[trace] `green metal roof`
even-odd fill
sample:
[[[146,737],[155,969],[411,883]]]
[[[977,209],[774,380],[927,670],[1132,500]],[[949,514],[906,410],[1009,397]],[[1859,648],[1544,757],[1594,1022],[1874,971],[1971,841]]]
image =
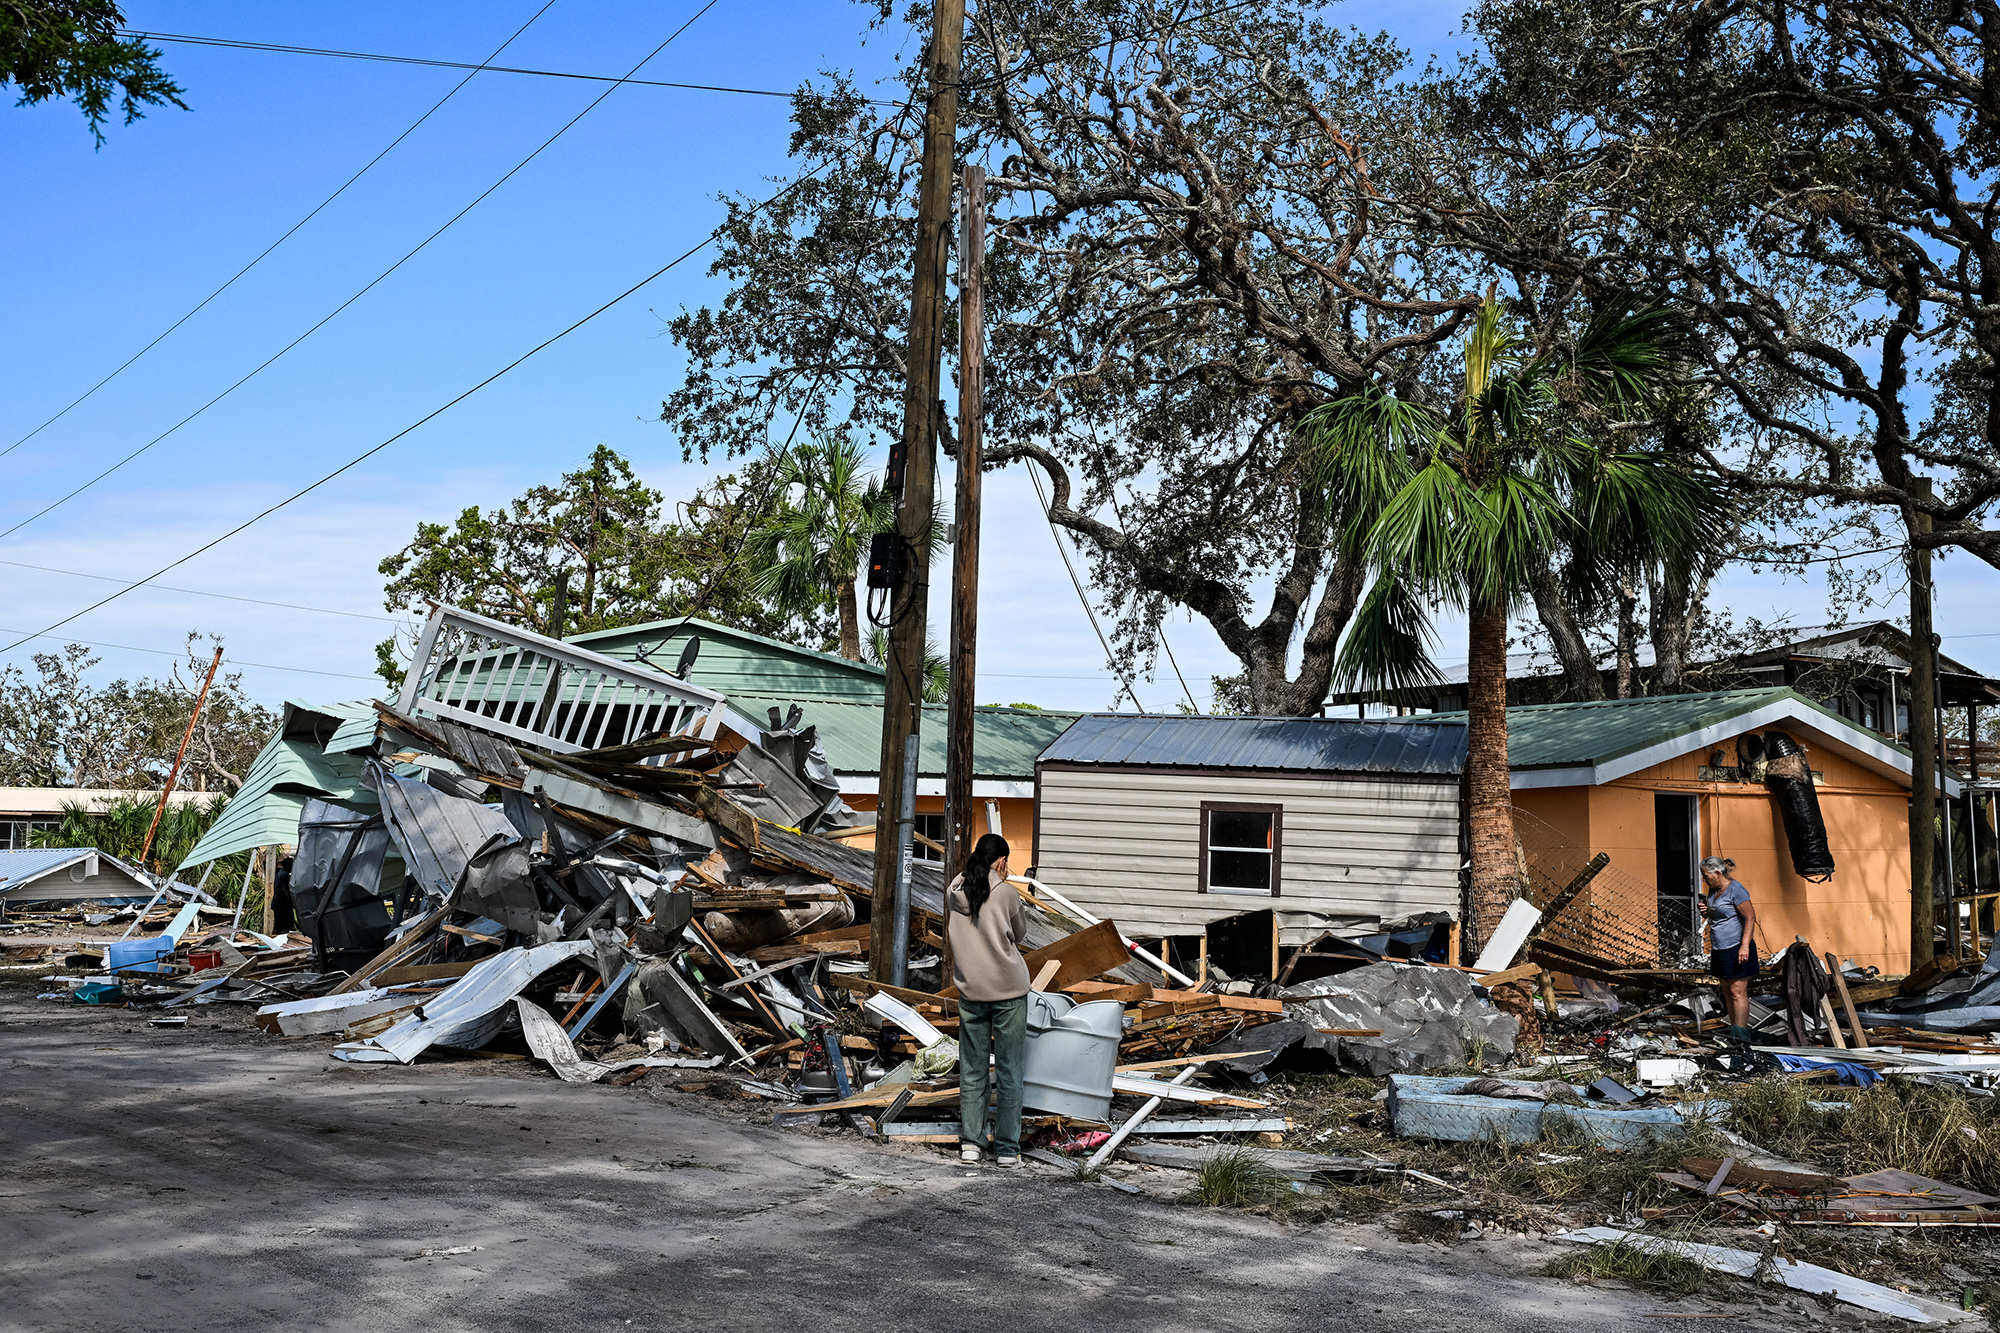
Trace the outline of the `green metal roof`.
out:
[[[569,636],[566,641],[613,658],[641,661],[658,671],[673,671],[685,639],[699,635],[702,647],[688,677],[690,683],[727,695],[744,694],[880,701],[884,690],[883,668],[700,619],[685,622],[676,618]]]
[[[879,773],[882,732],[882,702],[762,693],[730,695],[730,705],[752,721],[765,723],[769,707],[777,707],[782,717],[794,702],[802,706],[802,725],[815,726],[836,773],[873,775]],[[975,708],[974,737],[976,778],[1032,781],[1036,758],[1082,714],[992,706]],[[919,773],[924,776],[944,775],[946,711],[942,705],[924,707],[919,746]]]
[[[181,868],[197,866],[242,850],[297,842],[299,819],[308,798],[318,797],[362,809],[376,808],[376,795],[360,782],[366,754],[353,752],[325,753],[314,736],[326,735],[326,745],[358,728],[364,715],[371,730],[376,715],[373,701],[323,706],[287,701],[278,732],[259,754],[225,808],[181,864]],[[323,724],[328,718],[338,725],[331,730]]]
[[[1508,712],[1509,765],[1512,770],[1602,765],[1785,700],[1814,710],[1842,729],[1855,730],[1855,724],[1786,687],[1771,687],[1691,694],[1509,707]],[[1437,714],[1441,718],[1465,717],[1464,713]]]

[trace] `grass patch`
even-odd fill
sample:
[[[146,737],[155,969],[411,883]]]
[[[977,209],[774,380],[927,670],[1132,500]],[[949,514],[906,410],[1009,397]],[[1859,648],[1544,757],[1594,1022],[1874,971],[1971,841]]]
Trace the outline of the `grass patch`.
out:
[[[1719,1088],[1717,1093],[1732,1103],[1737,1130],[1769,1151],[1789,1158],[1817,1163],[1838,1176],[1895,1168],[1988,1193],[2000,1193],[2000,1099],[1970,1096],[1961,1090],[1894,1078],[1857,1091],[1778,1077]],[[1848,1110],[1828,1111],[1812,1106],[1813,1102],[1846,1101]]]
[[[1586,1246],[1555,1259],[1545,1271],[1548,1275],[1582,1281],[1618,1280],[1674,1296],[1690,1296],[1706,1289],[1713,1275],[1690,1259],[1669,1253],[1658,1253],[1621,1241]]]
[[[1255,1154],[1241,1147],[1225,1147],[1208,1156],[1196,1171],[1196,1181],[1189,1195],[1190,1201],[1208,1207],[1244,1207],[1271,1203],[1290,1190],[1285,1181],[1263,1164]]]

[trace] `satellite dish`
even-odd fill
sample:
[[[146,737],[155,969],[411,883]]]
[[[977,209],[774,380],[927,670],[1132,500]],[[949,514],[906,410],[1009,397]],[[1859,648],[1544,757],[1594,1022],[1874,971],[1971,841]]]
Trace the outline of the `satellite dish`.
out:
[[[691,636],[682,651],[673,674],[677,679],[687,680],[701,648],[701,640],[699,636]]]

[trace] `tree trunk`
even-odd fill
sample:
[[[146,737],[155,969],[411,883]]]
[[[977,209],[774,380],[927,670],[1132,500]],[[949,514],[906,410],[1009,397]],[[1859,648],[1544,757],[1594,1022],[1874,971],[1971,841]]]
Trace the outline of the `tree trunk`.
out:
[[[1619,574],[1615,595],[1617,620],[1616,665],[1616,698],[1632,698],[1636,674],[1636,658],[1639,630],[1637,618],[1638,590],[1635,571],[1625,570]]]
[[[840,655],[852,661],[862,661],[862,652],[855,584],[852,580],[837,584],[836,590],[839,621]]]
[[[1683,691],[1693,623],[1706,591],[1709,575],[1701,562],[1669,561],[1658,579],[1652,582],[1649,626],[1655,654],[1651,694],[1670,694]]]
[[[1517,892],[1508,754],[1506,687],[1507,616],[1503,603],[1481,602],[1472,606],[1469,617],[1467,758],[1465,771],[1471,870],[1471,923],[1475,946],[1485,944]]]
[[[1909,553],[1910,658],[1909,741],[1913,759],[1909,835],[1911,866],[1910,968],[1914,970],[1935,959],[1938,814],[1936,688],[1938,666],[1933,621],[1930,550],[1913,548]],[[1913,508],[1907,511],[1906,523],[1912,536],[1930,531],[1930,516]],[[1917,478],[1921,494],[1929,491],[1929,479]]]
[[[1593,701],[1605,698],[1602,677],[1569,601],[1553,571],[1545,559],[1531,571],[1530,584],[1539,619],[1550,638],[1564,672],[1562,699],[1566,701]]]

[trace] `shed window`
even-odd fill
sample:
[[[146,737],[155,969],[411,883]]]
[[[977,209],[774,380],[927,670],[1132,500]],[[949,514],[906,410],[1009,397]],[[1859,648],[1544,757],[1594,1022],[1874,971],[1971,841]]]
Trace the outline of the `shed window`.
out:
[[[944,813],[916,813],[914,817],[913,832],[944,846],[946,833]],[[913,861],[942,866],[944,856],[934,848],[913,840]]]
[[[1201,891],[1279,896],[1281,880],[1282,806],[1274,804],[1203,802],[1201,806]]]

